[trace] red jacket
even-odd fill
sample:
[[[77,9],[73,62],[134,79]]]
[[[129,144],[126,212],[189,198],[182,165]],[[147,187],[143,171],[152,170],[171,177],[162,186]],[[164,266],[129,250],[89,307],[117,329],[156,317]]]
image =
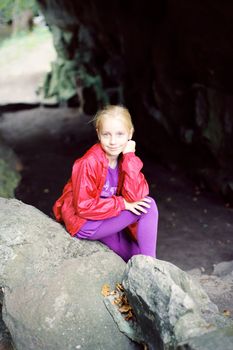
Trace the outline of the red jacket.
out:
[[[100,220],[117,216],[121,211],[125,209],[123,198],[128,202],[132,202],[140,200],[149,194],[147,181],[141,171],[143,164],[141,160],[136,156],[134,152],[127,153],[122,155],[119,164],[119,177],[117,194],[107,198],[101,198],[100,195],[106,179],[108,168],[108,160],[99,142],[93,146],[80,158],[76,160],[73,166],[71,177],[65,186],[62,195],[55,203],[53,207],[54,214],[57,221],[64,222],[67,230],[72,236],[76,234],[88,219],[95,220]]]

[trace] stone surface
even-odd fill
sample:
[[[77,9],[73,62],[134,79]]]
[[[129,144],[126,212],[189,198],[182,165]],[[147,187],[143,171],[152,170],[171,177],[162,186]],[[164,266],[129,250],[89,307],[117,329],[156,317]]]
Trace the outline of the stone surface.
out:
[[[219,276],[221,277],[225,276],[229,274],[233,276],[233,261],[229,261],[225,262],[222,262],[218,264],[217,263],[214,267],[213,275]]]
[[[11,334],[16,350],[73,349],[133,349],[138,347],[120,332],[105,307],[101,293],[102,284],[108,283],[113,287],[115,283],[120,281],[125,265],[122,259],[100,243],[77,240],[73,238],[57,223],[33,207],[16,200],[0,199],[0,285],[4,293],[3,306],[3,318]]]
[[[176,350],[232,350],[233,348],[233,327],[228,327],[226,328],[220,329],[201,336],[200,337],[191,339],[184,343],[179,345]]]
[[[143,335],[141,341],[147,343],[150,349],[167,349],[174,348],[177,344],[190,338],[195,337],[214,330],[218,327],[224,327],[232,322],[228,318],[220,315],[217,306],[211,302],[208,296],[201,286],[194,282],[188,274],[170,263],[149,257],[141,256],[134,256],[128,263],[123,278],[123,284],[130,303],[135,313],[138,326],[138,333]]]
[[[218,307],[221,314],[226,315],[229,319],[233,320],[233,300],[232,298],[233,288],[232,265],[232,261],[227,262],[222,262],[214,265],[213,273],[208,274],[200,269],[194,269],[187,272],[192,276],[193,280],[198,282],[206,292],[210,298]]]

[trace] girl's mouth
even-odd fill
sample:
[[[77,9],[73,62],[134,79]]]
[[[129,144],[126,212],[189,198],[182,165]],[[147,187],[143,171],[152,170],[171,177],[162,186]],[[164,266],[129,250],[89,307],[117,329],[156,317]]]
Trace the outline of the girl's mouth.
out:
[[[119,147],[113,148],[109,147],[110,150],[113,151],[119,150]]]

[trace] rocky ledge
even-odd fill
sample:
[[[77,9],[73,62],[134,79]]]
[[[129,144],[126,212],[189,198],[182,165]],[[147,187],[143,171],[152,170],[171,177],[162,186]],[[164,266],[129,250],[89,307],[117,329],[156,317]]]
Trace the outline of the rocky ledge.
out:
[[[11,335],[14,348],[18,350],[99,349],[141,349],[143,344],[148,349],[188,349],[193,350],[204,349],[232,349],[233,342],[232,321],[228,314],[219,312],[218,307],[210,300],[208,295],[194,278],[174,265],[164,261],[140,255],[133,257],[127,264],[118,256],[101,243],[74,239],[65,231],[63,227],[36,209],[17,200],[0,198],[0,278],[2,313],[3,320]],[[104,286],[108,285],[111,290],[119,283],[128,299],[128,309],[133,309],[133,317],[127,318],[114,301],[114,293],[102,294]],[[223,265],[215,268],[216,275],[222,274]],[[228,264],[228,275],[232,273],[232,265]],[[0,335],[0,346],[2,340]]]

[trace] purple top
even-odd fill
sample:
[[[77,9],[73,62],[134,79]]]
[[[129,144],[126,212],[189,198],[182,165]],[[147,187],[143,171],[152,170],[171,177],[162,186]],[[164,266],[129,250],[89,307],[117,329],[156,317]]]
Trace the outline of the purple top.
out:
[[[118,176],[119,170],[117,165],[115,168],[108,167],[107,177],[106,178],[105,183],[102,190],[100,197],[105,198],[110,197],[116,194],[117,190],[118,180]]]
[[[103,187],[100,197],[103,198],[111,197],[111,196],[116,194],[118,182],[118,179],[119,169],[117,165],[114,169],[108,166],[108,170],[104,186]],[[86,220],[88,221],[84,224],[76,235],[81,238],[86,238],[86,234],[90,235],[95,233],[95,232],[99,227],[102,224],[103,220]]]

